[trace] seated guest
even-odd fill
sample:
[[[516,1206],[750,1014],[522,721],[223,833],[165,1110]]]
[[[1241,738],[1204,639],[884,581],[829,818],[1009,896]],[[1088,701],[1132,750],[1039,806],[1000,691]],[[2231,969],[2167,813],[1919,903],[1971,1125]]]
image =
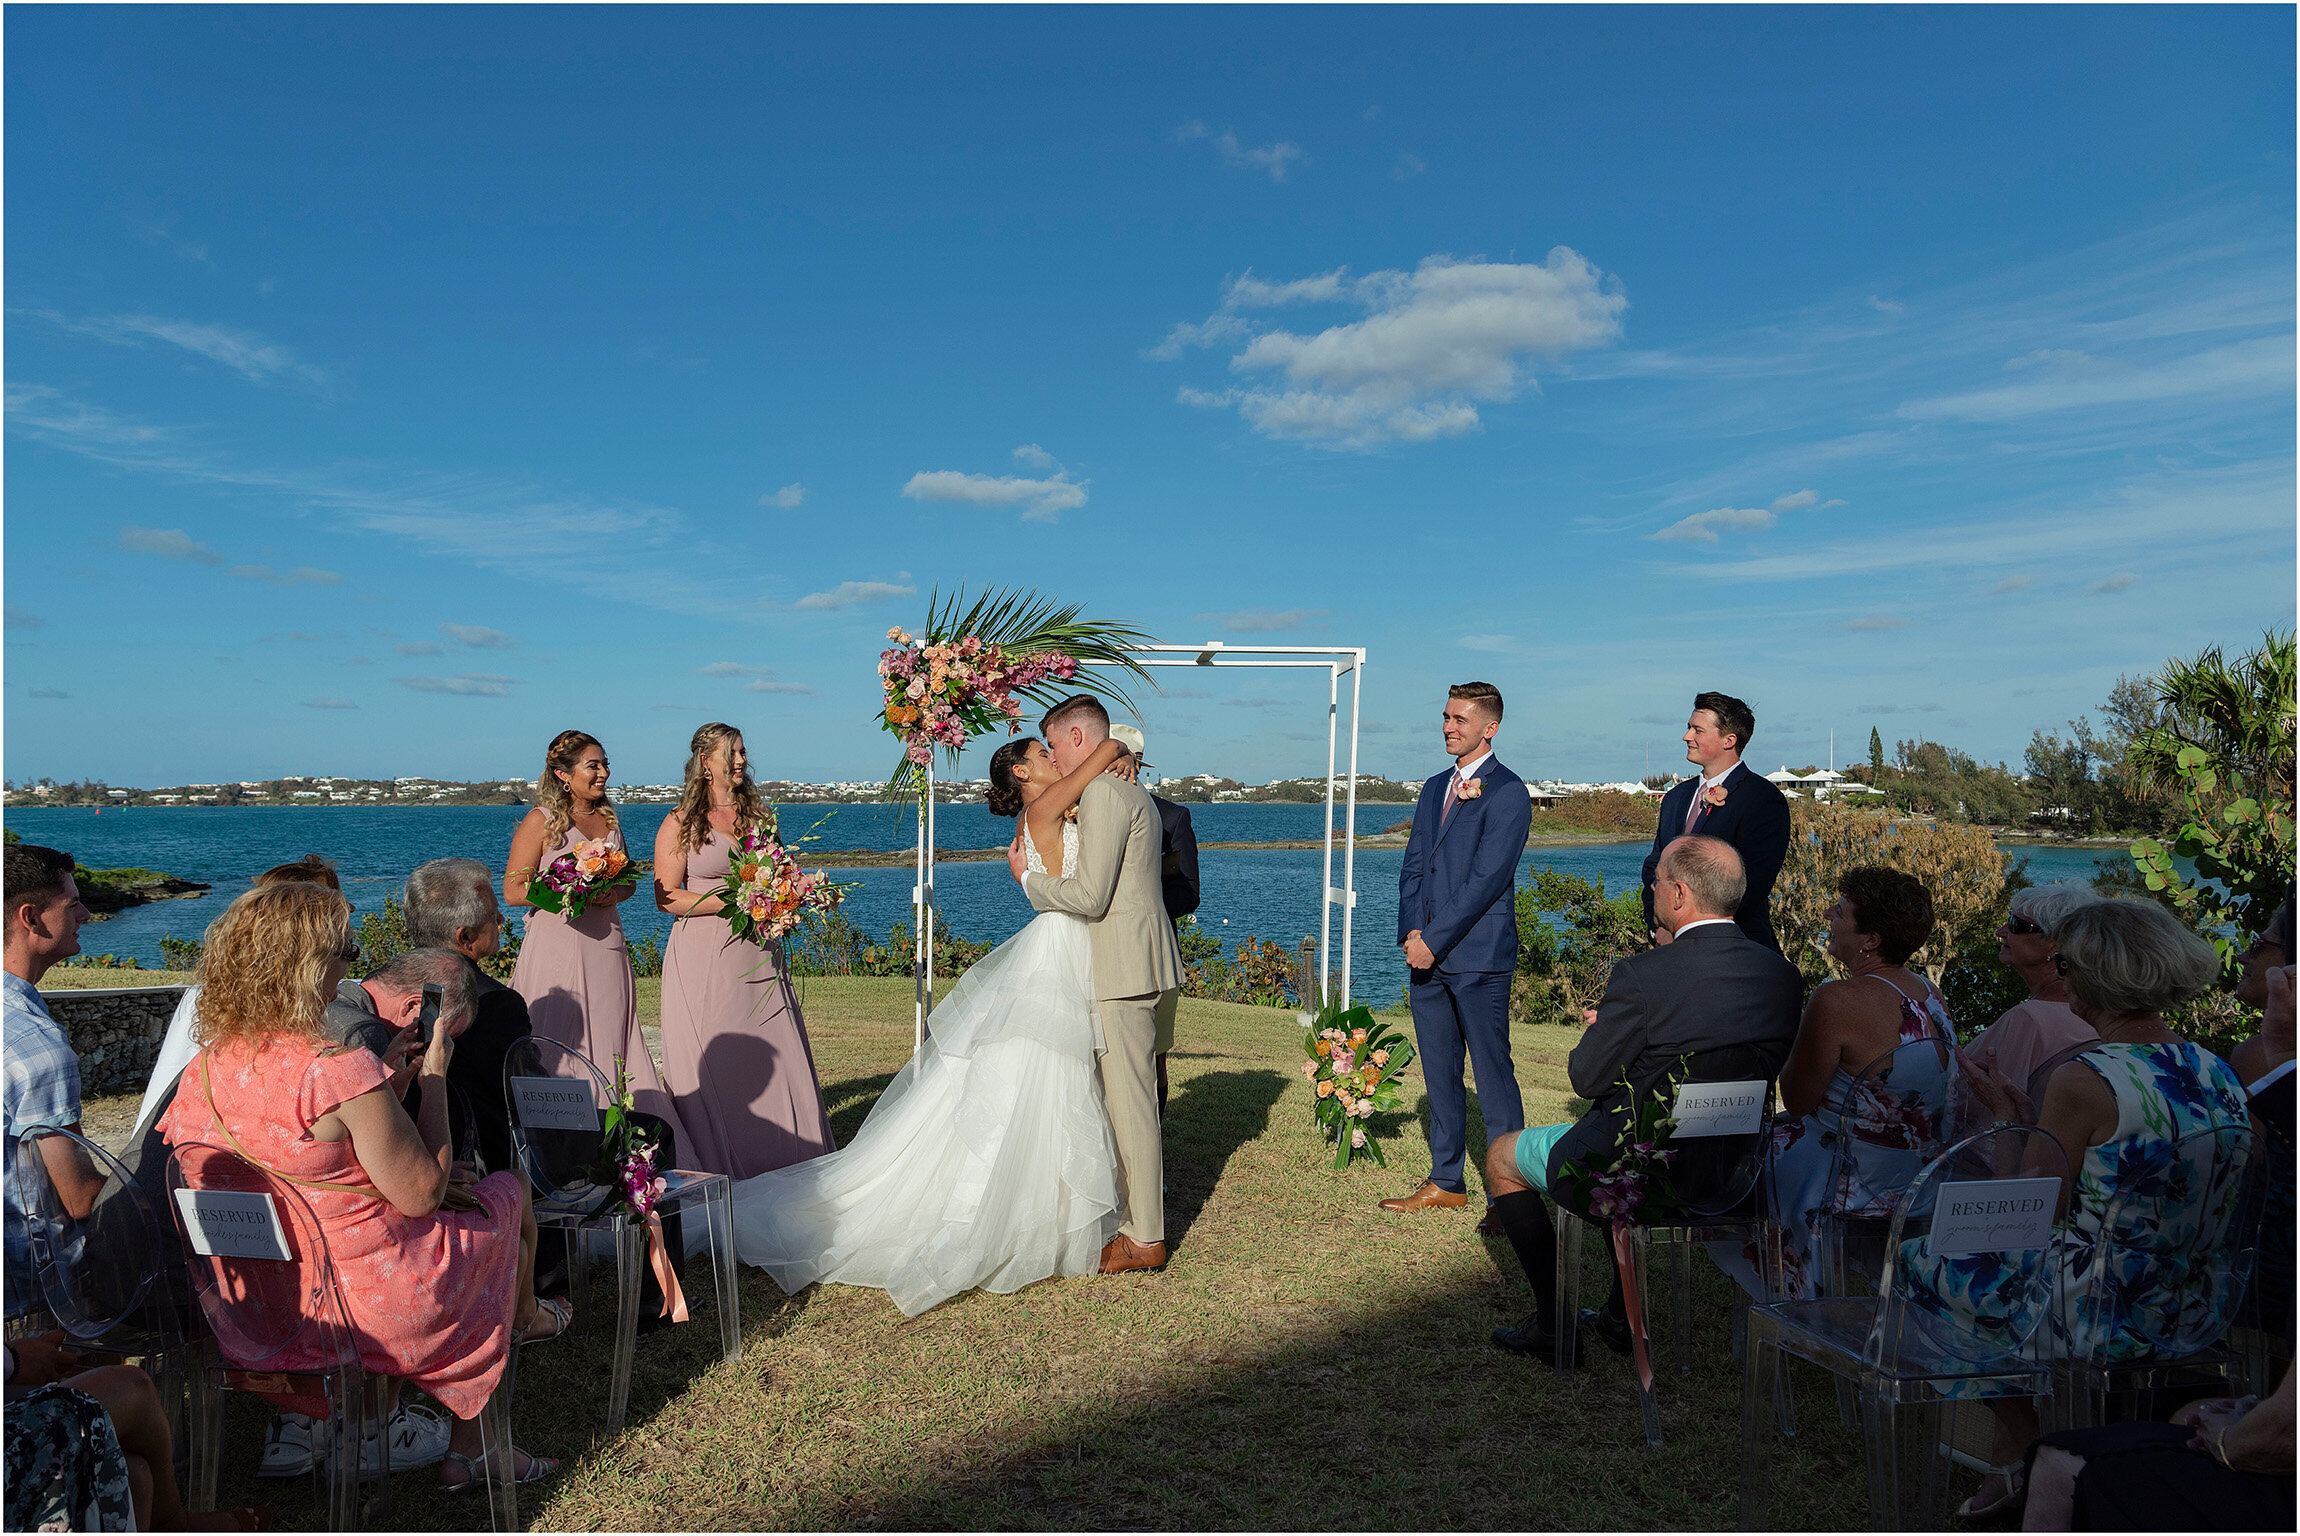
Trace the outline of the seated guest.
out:
[[[110,1531],[257,1530],[272,1526],[270,1506],[204,1513],[187,1512],[175,1478],[173,1441],[165,1408],[153,1379],[134,1366],[118,1365],[86,1369],[79,1355],[63,1347],[61,1329],[8,1343],[5,1352],[6,1530],[102,1530]]]
[[[1953,1030],[1936,988],[1904,963],[1928,940],[1936,924],[1932,898],[1921,880],[1887,867],[1859,867],[1840,877],[1837,900],[1827,909],[1827,953],[1847,975],[1814,989],[1779,1082],[1782,1106],[1793,1119],[1776,1126],[1773,1175],[1781,1235],[1785,1295],[1803,1300],[1817,1295],[1820,1228],[1827,1216],[1887,1214],[1900,1188],[1934,1150],[1941,1131],[1912,1122],[1892,1097],[1864,1089],[1861,1074],[1905,1042],[1953,1039]],[[1755,1298],[1765,1295],[1753,1252],[1712,1243],[1716,1260]],[[1850,1110],[1849,1131],[1860,1146],[1845,1164],[1847,1188],[1831,1187],[1837,1175],[1837,1130]],[[1945,1071],[1938,1082],[1944,1105],[1953,1080]]]
[[[1544,1356],[1555,1347],[1555,1231],[1539,1190],[1558,1194],[1560,1169],[1573,1162],[1608,1163],[1637,1095],[1658,1091],[1691,1053],[1693,1081],[1772,1080],[1789,1052],[1804,983],[1796,969],[1775,950],[1749,937],[1733,920],[1745,890],[1740,856],[1722,839],[1691,835],[1669,843],[1656,867],[1653,894],[1656,926],[1669,936],[1665,945],[1617,961],[1595,1019],[1568,1058],[1572,1088],[1593,1105],[1577,1122],[1531,1127],[1492,1139],[1486,1161],[1488,1188],[1495,1192],[1494,1213],[1535,1291],[1536,1309],[1516,1329],[1495,1329],[1494,1342],[1516,1353]],[[1617,1281],[1613,1299],[1588,1321],[1616,1350],[1628,1350],[1627,1322]]]
[[[2201,1132],[2251,1126],[2242,1085],[2226,1062],[2167,1028],[2163,1013],[2214,984],[2221,968],[2215,950],[2154,902],[2110,900],[2077,909],[2055,931],[2073,1010],[2097,1031],[2101,1042],[2052,1072],[2040,1107],[2002,1075],[1966,1067],[1974,1094],[1998,1120],[2041,1124],[2069,1159],[2063,1184],[2068,1233],[2057,1240],[2055,1323],[2041,1337],[2088,1358],[2111,1364],[2150,1354],[2170,1320],[2198,1310],[2186,1287],[2203,1283],[2219,1294],[2231,1277],[2197,1273],[2185,1256],[2211,1224],[2229,1219],[2240,1189],[2238,1161],[2218,1155],[2181,1169],[2172,1166],[2174,1142]],[[2023,1460],[2039,1429],[2035,1407],[2028,1398],[1988,1398],[1996,1423],[1992,1471],[1960,1514],[1977,1519],[2011,1509],[2023,1498]],[[2002,1318],[1991,1289],[2006,1268],[1999,1255],[1931,1260],[1911,1255],[1922,1290],[1944,1316],[1969,1318],[1985,1330]],[[2106,1336],[2086,1305],[2101,1263],[2115,1263],[2120,1313]],[[2142,1205],[2126,1204],[2119,1229],[2105,1240],[2101,1225],[2111,1203],[2128,1189],[2161,1196]]]
[[[2055,1064],[2098,1037],[2068,1006],[2066,985],[2054,961],[2058,951],[2050,933],[2072,911],[2105,899],[2089,885],[2071,882],[2022,889],[2012,895],[2007,920],[1998,927],[1999,961],[2014,970],[2030,990],[2030,999],[2012,1007],[1964,1047],[1978,1069],[1999,1071],[2008,1081],[2028,1087],[2041,1067]]]
[[[32,1271],[26,1215],[19,1203],[16,1169],[20,1136],[40,1127],[78,1131],[81,1118],[79,1060],[60,1026],[50,1017],[36,985],[52,966],[80,952],[76,933],[89,916],[76,888],[72,856],[30,843],[7,844],[4,859],[5,973],[5,1117],[0,1196],[5,1212],[6,1313],[13,1318],[41,1306]],[[60,1200],[75,1219],[88,1215],[104,1181],[68,1140],[52,1137],[42,1143],[41,1158]]]
[[[2261,1033],[2236,1046],[2229,1061],[2256,1101],[2282,1083],[2280,1093],[2285,1139],[2289,1145],[2294,1047],[2287,1013],[2284,1030],[2271,1029],[2265,1016]],[[2295,964],[2294,903],[2289,898],[2278,906],[2265,928],[2241,955],[2242,972],[2234,994],[2239,1002],[2268,1014],[2270,973]]]
[[[199,989],[196,984],[186,988],[172,1016],[152,1068],[137,1116],[137,1144],[163,1111],[183,1071],[198,1050],[193,1038]],[[253,877],[253,887],[288,881],[315,882],[340,891],[340,882],[331,862],[314,852],[295,862],[273,867]]]
[[[323,1012],[358,952],[350,939],[348,902],[322,885],[289,882],[255,888],[237,899],[208,930],[200,971],[203,988],[196,1034],[201,1047],[160,1126],[171,1148],[199,1143],[222,1147],[298,1187],[321,1224],[365,1370],[416,1384],[455,1416],[441,1481],[451,1489],[479,1480],[480,1415],[508,1362],[510,1347],[527,1336],[539,1313],[531,1285],[535,1230],[524,1179],[506,1171],[465,1186],[452,1179],[445,1078],[455,1047],[451,1030],[435,1029],[417,1076],[420,1112],[412,1121],[389,1085],[387,1065],[365,1050],[333,1045],[324,1031]],[[504,1469],[523,1482],[548,1475],[556,1463],[512,1451]],[[568,1323],[564,1307],[547,1310],[551,1333]],[[414,1047],[410,1031],[392,1046],[395,1059]]]
[[[2289,1366],[2277,1391],[2267,1400],[2221,1398],[2188,1402],[2167,1423],[2129,1422],[2044,1435],[2035,1453],[2022,1529],[2032,1531],[2164,1531],[2194,1529],[2286,1532],[2295,1528],[2295,1378]]]
[[[504,1097],[504,1063],[514,1043],[532,1033],[526,1003],[517,991],[487,975],[478,964],[501,950],[503,920],[492,872],[478,859],[449,858],[426,862],[409,875],[404,894],[405,923],[411,945],[449,951],[461,956],[476,998],[474,1017],[458,1039],[449,1079],[469,1108],[476,1131],[476,1150],[484,1168],[503,1169],[512,1167],[508,1109]]]

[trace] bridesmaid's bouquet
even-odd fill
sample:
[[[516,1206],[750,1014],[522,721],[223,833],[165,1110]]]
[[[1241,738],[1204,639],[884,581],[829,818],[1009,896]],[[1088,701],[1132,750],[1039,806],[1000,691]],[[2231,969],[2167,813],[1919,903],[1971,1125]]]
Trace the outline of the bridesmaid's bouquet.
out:
[[[585,840],[551,862],[528,883],[527,898],[538,909],[573,918],[580,917],[590,903],[620,883],[631,862],[624,850],[608,838]]]
[[[756,827],[745,830],[718,890],[732,935],[763,948],[797,928],[810,914],[828,914],[840,906],[846,887],[830,882],[823,871],[804,871],[772,832]]]
[[[1329,1003],[1314,1020],[1305,1017],[1303,1074],[1314,1090],[1313,1119],[1337,1146],[1335,1169],[1345,1169],[1357,1154],[1366,1152],[1385,1167],[1386,1160],[1367,1123],[1375,1113],[1404,1108],[1400,1074],[1414,1058],[1414,1046],[1401,1032],[1378,1021],[1363,1004],[1345,1010]]]

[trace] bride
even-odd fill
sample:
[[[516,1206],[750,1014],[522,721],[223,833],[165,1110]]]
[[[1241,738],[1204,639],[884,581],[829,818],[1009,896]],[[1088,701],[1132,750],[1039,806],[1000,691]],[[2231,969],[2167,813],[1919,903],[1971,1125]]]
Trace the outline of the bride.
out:
[[[788,1295],[818,1280],[881,1288],[912,1317],[969,1288],[1006,1293],[1052,1275],[1092,1274],[1122,1218],[1116,1156],[1095,1061],[1103,1042],[1093,1010],[1088,925],[1069,913],[1045,913],[968,970],[934,1011],[928,1040],[881,1095],[853,1140],[841,1150],[738,1182],[733,1188],[735,1243],[741,1260],[766,1269]],[[1127,755],[1117,742],[1105,742],[1071,774],[1062,777],[1038,740],[1024,739],[1002,745],[991,761],[988,807],[999,816],[1022,812],[1019,835],[1033,870],[1059,876],[1077,858],[1079,831],[1069,815],[1089,782]]]

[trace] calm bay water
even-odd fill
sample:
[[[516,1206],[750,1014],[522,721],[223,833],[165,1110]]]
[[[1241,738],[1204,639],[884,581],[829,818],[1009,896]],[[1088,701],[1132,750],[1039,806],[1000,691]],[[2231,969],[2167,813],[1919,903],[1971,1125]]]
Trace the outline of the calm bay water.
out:
[[[27,840],[68,850],[89,867],[141,866],[213,885],[207,897],[134,908],[86,930],[82,948],[160,964],[160,937],[193,938],[262,869],[315,851],[334,860],[357,911],[378,910],[420,862],[450,856],[478,858],[499,874],[524,807],[330,807],[10,810],[6,823]],[[1321,852],[1311,849],[1206,850],[1201,856],[1204,897],[1198,921],[1231,945],[1249,934],[1293,946],[1318,931]],[[1352,991],[1382,1004],[1397,998],[1406,976],[1394,939],[1401,849],[1360,849]],[[1033,915],[1002,861],[937,865],[937,895],[950,927],[971,939],[1002,942]],[[896,805],[788,806],[781,813],[786,836],[814,835],[817,848],[894,850],[913,846],[914,811]],[[1318,838],[1323,824],[1323,806],[1220,804],[1190,807],[1200,841],[1267,842]],[[1538,865],[1602,882],[1609,893],[1635,886],[1646,842],[1530,849],[1521,870]],[[848,897],[847,914],[866,931],[881,933],[909,916],[912,869],[904,867],[845,869],[838,878],[861,883]],[[937,838],[949,848],[1004,847],[1013,826],[978,804],[940,808]],[[2034,881],[2090,877],[2098,860],[2125,861],[2118,850],[2016,846]],[[670,806],[619,807],[627,843],[644,858]],[[628,933],[665,940],[670,922],[641,895],[622,908]],[[1409,806],[1360,806],[1359,832],[1374,833],[1410,815]],[[1342,880],[1338,848],[1333,880]]]

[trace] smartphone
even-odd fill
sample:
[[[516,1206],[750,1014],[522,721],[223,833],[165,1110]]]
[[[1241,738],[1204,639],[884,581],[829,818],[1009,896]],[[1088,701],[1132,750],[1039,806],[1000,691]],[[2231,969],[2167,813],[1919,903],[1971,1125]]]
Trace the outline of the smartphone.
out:
[[[417,1021],[418,1045],[426,1051],[432,1042],[437,1019],[443,1003],[443,988],[438,984],[424,984],[421,990],[422,1002]]]

